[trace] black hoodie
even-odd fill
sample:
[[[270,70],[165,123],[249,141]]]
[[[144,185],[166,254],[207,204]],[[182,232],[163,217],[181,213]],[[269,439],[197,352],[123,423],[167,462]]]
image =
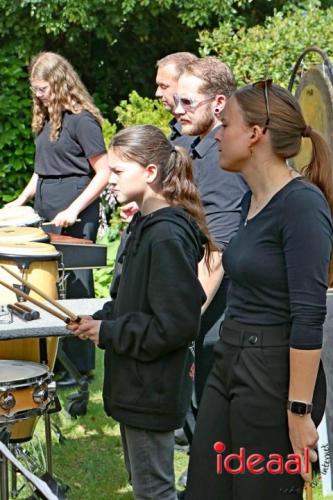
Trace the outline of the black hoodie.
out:
[[[138,215],[134,218],[129,229],[131,233],[125,249],[122,273],[114,300],[105,304],[104,309],[94,314],[94,319],[102,319],[100,331],[100,347],[105,348],[105,369],[103,395],[105,412],[123,424],[158,431],[169,431],[182,426],[191,396],[192,384],[190,375],[191,359],[189,346],[199,332],[201,307],[206,298],[197,276],[198,262],[203,258],[205,238],[192,218],[182,208],[166,207],[145,216]]]

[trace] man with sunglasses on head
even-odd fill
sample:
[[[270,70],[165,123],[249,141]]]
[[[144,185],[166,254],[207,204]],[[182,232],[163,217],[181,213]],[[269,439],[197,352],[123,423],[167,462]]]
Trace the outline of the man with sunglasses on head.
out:
[[[228,279],[224,274],[221,262],[221,254],[237,230],[240,222],[241,201],[248,187],[242,178],[237,174],[229,173],[220,169],[218,145],[215,137],[221,125],[219,118],[228,98],[236,88],[234,76],[228,66],[213,56],[192,61],[185,67],[178,81],[177,92],[174,96],[175,106],[174,113],[178,122],[181,126],[183,134],[196,136],[190,147],[190,153],[192,157],[194,178],[200,193],[210,232],[220,247],[221,253],[217,253],[214,268],[209,272],[202,262],[199,268],[199,276],[207,297],[203,310],[201,329],[195,345],[195,383],[196,405],[199,405],[205,383],[213,362],[213,347],[218,338],[221,322],[225,307]]]

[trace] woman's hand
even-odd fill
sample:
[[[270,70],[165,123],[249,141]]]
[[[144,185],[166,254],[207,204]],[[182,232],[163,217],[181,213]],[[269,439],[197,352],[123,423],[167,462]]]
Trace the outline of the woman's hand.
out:
[[[101,320],[95,320],[90,316],[81,316],[81,320],[80,323],[71,322],[67,325],[67,329],[71,331],[74,335],[78,337],[82,340],[86,340],[89,339],[93,341],[97,346],[99,343],[99,335]]]
[[[62,227],[66,228],[74,224],[76,221],[78,217],[78,211],[72,208],[67,208],[67,209],[60,212],[59,212],[51,222],[53,224],[58,227]]]
[[[305,448],[308,448],[309,454],[309,460],[314,463],[317,459],[317,454],[314,450],[318,441],[319,436],[310,414],[302,416],[294,414],[288,410],[288,418],[289,436],[294,453],[302,457],[302,476],[305,481],[311,482],[312,478],[309,473],[307,475],[305,472],[307,466],[304,462],[304,454]]]
[[[24,205],[24,201],[19,198],[18,198],[14,200],[6,204],[5,204],[3,208],[9,208],[18,207]]]

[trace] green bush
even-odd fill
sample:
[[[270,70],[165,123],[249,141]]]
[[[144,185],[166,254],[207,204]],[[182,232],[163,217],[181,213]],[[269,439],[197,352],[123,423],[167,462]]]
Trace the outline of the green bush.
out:
[[[0,205],[16,197],[25,185],[31,174],[33,169],[34,147],[30,124],[31,120],[31,101],[29,93],[28,78],[25,69],[25,61],[8,48],[0,48],[0,166]]]
[[[326,51],[328,55],[332,55],[333,47],[333,8],[322,10],[313,7],[306,10],[298,9],[284,13],[279,12],[273,17],[268,18],[264,24],[247,29],[243,27],[236,31],[230,23],[225,23],[211,32],[206,31],[200,32],[201,55],[217,55],[232,68],[240,86],[269,76],[277,83],[286,86],[289,81],[292,69],[298,57],[305,48],[316,45]],[[311,58],[306,58],[309,63]]]
[[[142,124],[149,124],[154,125],[162,129],[165,134],[169,135],[170,131],[168,124],[171,118],[171,114],[167,112],[162,104],[157,100],[150,99],[146,97],[141,97],[136,91],[132,91],[129,96],[128,100],[122,100],[119,105],[115,109],[117,116],[117,122],[125,127]]]

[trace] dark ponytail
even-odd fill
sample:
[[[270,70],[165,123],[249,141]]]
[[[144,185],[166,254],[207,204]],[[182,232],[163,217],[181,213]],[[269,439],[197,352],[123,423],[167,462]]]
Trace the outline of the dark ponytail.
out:
[[[331,154],[328,146],[326,142],[319,133],[307,126],[306,129],[306,135],[303,135],[312,141],[312,156],[309,164],[302,169],[303,175],[320,188],[327,200],[331,210],[332,215],[333,213],[333,185],[332,162]]]
[[[145,167],[150,164],[155,164],[158,168],[158,173],[156,181],[157,187],[162,195],[170,205],[179,206],[183,208],[188,214],[192,216],[207,239],[205,257],[205,261],[209,270],[211,270],[209,264],[212,250],[217,252],[218,248],[209,234],[205,216],[198,191],[193,181],[192,164],[190,157],[184,149],[177,146],[175,148],[168,140],[161,130],[154,126],[148,125],[137,125],[122,130],[115,135],[112,140],[110,146],[119,156],[125,160],[134,161]]]

